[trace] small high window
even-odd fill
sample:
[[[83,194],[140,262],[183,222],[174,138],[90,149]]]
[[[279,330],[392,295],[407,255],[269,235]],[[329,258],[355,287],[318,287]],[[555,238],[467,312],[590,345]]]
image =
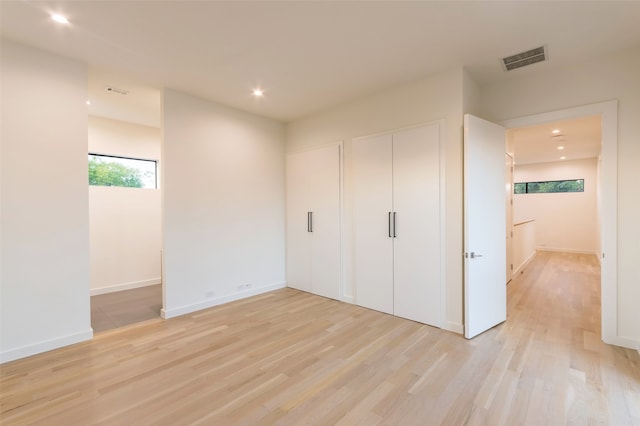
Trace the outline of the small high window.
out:
[[[129,188],[146,188],[157,189],[157,162],[153,160],[138,159],[123,157],[94,154],[90,153],[88,157],[88,165],[89,185],[102,186],[131,187]]]
[[[551,193],[574,192],[584,192],[584,179],[577,179],[573,180],[546,181],[534,182],[523,182],[514,184],[514,194],[537,193]]]

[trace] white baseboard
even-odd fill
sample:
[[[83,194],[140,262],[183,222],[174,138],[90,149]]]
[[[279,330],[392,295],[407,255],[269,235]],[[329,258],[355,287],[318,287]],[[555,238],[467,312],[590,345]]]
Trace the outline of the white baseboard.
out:
[[[153,285],[161,284],[161,277],[152,279],[134,282],[118,284],[113,285],[104,287],[94,288],[89,291],[91,296],[109,293],[132,289]]]
[[[443,329],[459,334],[464,334],[464,328],[463,324],[451,322],[452,321],[447,321],[444,328]]]
[[[630,349],[640,351],[640,341],[636,340],[632,338],[621,336],[614,336],[610,338],[605,339],[603,336],[603,340],[605,343]]]
[[[351,304],[355,304],[355,300],[354,296],[343,295],[341,301]]]
[[[597,256],[597,252],[593,250],[581,250],[565,248],[545,247],[540,246],[536,247],[537,252],[538,251],[559,252],[566,253],[585,254],[589,254]]]
[[[209,299],[196,303],[175,308],[167,309],[161,309],[161,314],[162,318],[167,319],[182,315],[188,314],[197,311],[226,303],[260,294],[275,290],[281,289],[286,287],[285,281],[265,286],[254,288],[224,296],[216,298]]]
[[[513,277],[515,277],[522,272],[527,265],[532,261],[535,256],[537,252],[535,250],[524,262],[513,271],[512,276]]]
[[[84,341],[91,340],[93,337],[93,331],[90,327],[89,330],[73,334],[28,345],[13,349],[0,353],[0,364],[23,358],[63,347]]]

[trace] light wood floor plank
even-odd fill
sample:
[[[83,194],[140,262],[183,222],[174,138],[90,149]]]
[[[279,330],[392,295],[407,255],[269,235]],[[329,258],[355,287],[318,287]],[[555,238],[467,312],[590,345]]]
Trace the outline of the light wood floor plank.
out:
[[[508,321],[469,341],[458,335],[385,314],[289,289],[273,292],[165,321],[153,320],[98,334],[93,340],[0,366],[0,421],[3,425],[26,424],[61,425],[144,425],[148,424],[283,425],[317,424],[364,425],[407,425],[594,424],[627,425],[640,424],[640,356],[634,351],[603,344],[600,339],[599,267],[595,256],[540,252],[525,270],[508,285]]]

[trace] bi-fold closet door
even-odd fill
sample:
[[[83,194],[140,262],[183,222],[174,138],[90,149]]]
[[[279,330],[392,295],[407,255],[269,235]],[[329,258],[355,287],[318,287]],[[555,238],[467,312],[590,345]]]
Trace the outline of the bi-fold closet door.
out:
[[[339,300],[340,281],[340,146],[335,145],[287,155],[286,169],[286,225],[287,285],[290,287]]]
[[[354,237],[354,276],[356,292],[356,303],[362,306],[431,325],[440,326],[441,294],[440,146],[439,125],[433,124],[382,135],[354,139],[352,143],[353,221]]]

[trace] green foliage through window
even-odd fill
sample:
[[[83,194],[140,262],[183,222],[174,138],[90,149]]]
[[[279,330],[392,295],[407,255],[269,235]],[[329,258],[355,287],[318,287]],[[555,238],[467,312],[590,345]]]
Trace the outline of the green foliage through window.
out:
[[[514,194],[537,193],[551,193],[574,192],[584,192],[584,179],[577,179],[573,180],[546,181],[536,182],[532,182],[514,183]]]
[[[156,161],[93,154],[89,154],[88,165],[89,185],[100,186],[111,186],[135,188],[157,188],[156,179]]]

